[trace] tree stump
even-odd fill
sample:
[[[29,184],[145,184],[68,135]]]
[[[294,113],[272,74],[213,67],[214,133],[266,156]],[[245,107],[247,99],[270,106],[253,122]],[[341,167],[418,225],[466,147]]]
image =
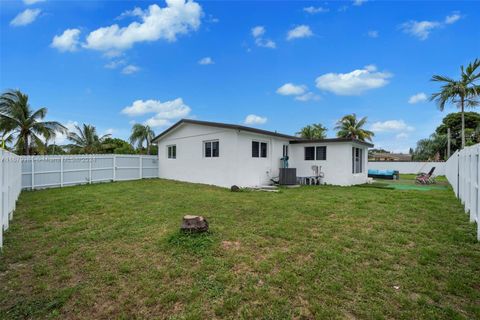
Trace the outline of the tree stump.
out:
[[[183,218],[181,227],[181,231],[189,233],[199,233],[208,231],[208,223],[206,219],[204,217],[200,216],[189,215],[185,215]]]

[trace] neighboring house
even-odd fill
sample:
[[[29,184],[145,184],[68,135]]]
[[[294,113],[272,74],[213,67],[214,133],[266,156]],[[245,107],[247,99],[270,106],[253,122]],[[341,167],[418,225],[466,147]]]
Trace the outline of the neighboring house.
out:
[[[370,155],[369,156],[369,161],[412,161],[412,156],[411,154],[393,153],[374,153]]]
[[[307,140],[284,134],[238,125],[192,120],[182,119],[153,139],[153,142],[158,144],[159,160],[159,177],[161,178],[229,187],[233,185],[244,187],[250,187],[270,184],[270,179],[278,176],[282,163],[281,158],[285,155],[289,155],[289,168],[296,168],[298,177],[313,175],[312,166],[316,165],[321,166],[325,183],[344,186],[365,183],[367,179],[367,167],[368,147],[373,147],[372,144],[357,140],[339,138],[316,140]]]

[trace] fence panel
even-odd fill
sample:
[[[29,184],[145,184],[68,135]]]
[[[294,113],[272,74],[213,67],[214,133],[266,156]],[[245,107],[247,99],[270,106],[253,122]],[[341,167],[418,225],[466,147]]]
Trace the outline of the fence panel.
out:
[[[28,189],[32,190],[37,189],[68,186],[100,182],[131,180],[146,178],[158,178],[158,156],[100,154],[98,155],[73,155],[51,156],[21,156],[22,161],[21,165],[22,173],[21,183],[22,189]]]
[[[1,164],[0,173],[0,217],[0,249],[3,245],[3,232],[8,229],[10,220],[13,218],[13,213],[16,207],[16,202],[21,191],[21,184],[22,182],[21,177],[22,163],[20,157],[7,151],[0,149],[0,160]]]
[[[448,160],[446,164],[446,175],[449,182],[452,186],[456,195],[464,205],[465,212],[469,214],[470,222],[477,222],[477,239],[480,240],[480,155],[480,144],[478,144],[473,146],[467,147],[460,151],[455,152]]]

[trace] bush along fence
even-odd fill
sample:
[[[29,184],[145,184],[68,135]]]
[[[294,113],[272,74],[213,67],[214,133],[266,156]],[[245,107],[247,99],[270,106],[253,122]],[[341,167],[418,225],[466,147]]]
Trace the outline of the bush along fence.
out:
[[[13,153],[0,149],[0,159],[1,163],[0,174],[1,194],[0,199],[0,250],[3,245],[3,233],[8,229],[10,220],[12,219],[14,211],[16,207],[16,202],[21,191],[21,158]]]
[[[22,156],[22,189],[31,190],[103,182],[133,180],[147,178],[158,178],[158,156],[100,154],[98,155],[78,155],[48,156]]]
[[[446,164],[446,176],[456,195],[465,207],[465,212],[469,214],[471,222],[477,222],[477,238],[480,242],[480,168],[480,144],[476,144],[476,145],[468,147],[454,153],[448,160]]]

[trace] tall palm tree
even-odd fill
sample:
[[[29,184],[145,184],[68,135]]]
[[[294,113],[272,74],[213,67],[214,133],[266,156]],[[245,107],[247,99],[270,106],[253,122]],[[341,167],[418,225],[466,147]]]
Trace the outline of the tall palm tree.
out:
[[[363,128],[367,121],[367,117],[364,117],[357,121],[357,117],[354,113],[345,116],[338,121],[335,128],[337,131],[337,136],[342,138],[346,138],[357,139],[362,141],[369,140],[371,141],[373,136],[374,136],[374,132],[364,129]]]
[[[132,127],[132,131],[130,137],[130,143],[133,144],[137,143],[138,149],[142,148],[144,143],[146,143],[147,153],[147,154],[151,154],[150,153],[151,142],[155,135],[154,131],[148,125],[136,124]]]
[[[480,85],[475,84],[480,78],[480,72],[476,72],[480,65],[480,59],[475,59],[475,61],[471,63],[465,68],[461,66],[460,80],[455,80],[445,76],[438,75],[434,75],[431,80],[437,82],[443,83],[439,92],[432,94],[430,100],[436,102],[440,110],[443,111],[445,107],[445,104],[449,103],[456,104],[461,111],[461,142],[462,150],[465,146],[465,124],[464,113],[465,107],[475,107],[479,105],[478,98],[480,94]]]
[[[325,139],[326,137],[326,133],[328,129],[325,127],[320,123],[316,124],[308,125],[304,127],[298,132],[296,134],[302,138],[307,139]]]
[[[111,136],[109,133],[100,137],[98,135],[95,127],[91,125],[87,124],[83,124],[82,128],[76,124],[75,128],[77,132],[69,132],[67,138],[73,143],[68,146],[73,152],[80,153],[90,154],[97,153],[101,151],[105,139]]]
[[[10,90],[0,95],[0,120],[1,130],[5,132],[11,132],[16,138],[15,146],[18,153],[22,153],[29,156],[33,144],[39,148],[44,149],[45,145],[43,139],[47,138],[55,134],[55,132],[60,132],[64,133],[67,129],[62,125],[55,121],[42,121],[45,117],[47,113],[47,108],[41,108],[35,111],[31,109],[28,99],[28,95],[24,94],[18,90]]]

